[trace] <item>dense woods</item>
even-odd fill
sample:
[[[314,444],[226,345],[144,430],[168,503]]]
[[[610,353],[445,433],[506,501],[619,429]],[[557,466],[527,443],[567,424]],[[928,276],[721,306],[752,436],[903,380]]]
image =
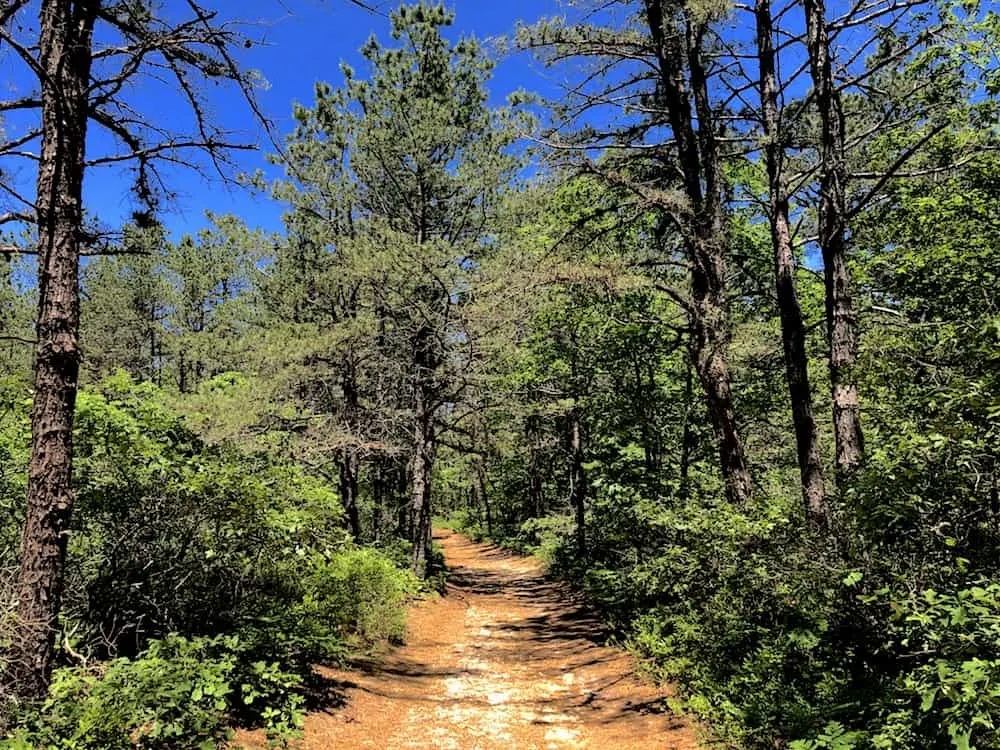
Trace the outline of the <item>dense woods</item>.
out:
[[[314,100],[293,105],[289,132],[277,132],[258,102],[259,76],[240,62],[253,34],[207,3],[12,1],[0,7],[0,65],[19,68],[0,106],[0,656],[0,748],[225,748],[235,727],[261,727],[275,743],[293,743],[305,712],[321,700],[313,664],[341,662],[403,636],[406,603],[440,589],[447,574],[430,532],[438,524],[538,557],[589,597],[651,677],[678,685],[679,704],[702,719],[720,746],[806,750],[1000,749],[1000,171],[996,10],[974,2],[619,0],[568,5],[565,17],[510,19],[510,35],[494,45],[455,33],[453,10],[428,1],[373,15],[359,70],[315,71]],[[205,227],[186,235],[169,227],[170,179],[181,168],[210,171],[284,210],[280,231],[258,227],[253,216],[208,215]],[[111,228],[89,213],[83,184],[90,169],[126,163],[133,220]],[[499,56],[528,57],[562,88],[534,94],[529,80],[499,108],[490,93]],[[141,88],[177,90],[178,119],[162,122],[142,110]],[[233,126],[257,132],[271,169],[242,175],[236,155],[252,146]]]

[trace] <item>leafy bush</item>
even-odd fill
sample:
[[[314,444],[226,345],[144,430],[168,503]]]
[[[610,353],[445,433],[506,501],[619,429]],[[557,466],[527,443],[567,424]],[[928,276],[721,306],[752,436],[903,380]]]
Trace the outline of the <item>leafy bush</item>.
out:
[[[330,625],[346,637],[354,636],[364,643],[372,643],[381,639],[402,639],[405,622],[405,602],[419,591],[419,582],[412,574],[397,567],[378,552],[370,549],[356,549],[337,555],[311,572],[305,584],[309,591],[309,601],[315,604],[320,613],[330,620]]]
[[[228,446],[206,444],[186,426],[155,387],[118,376],[79,395],[76,428],[76,507],[67,565],[68,575],[59,637],[60,659],[47,700],[40,706],[0,704],[0,736],[26,725],[5,746],[93,750],[222,747],[233,723],[264,727],[273,738],[284,741],[296,731],[314,662],[344,658],[353,650],[402,636],[406,601],[420,589],[417,580],[377,550],[355,548],[345,529],[338,493],[297,465],[263,453],[247,454]],[[23,504],[24,476],[0,464],[0,534],[12,540],[20,524],[15,515]],[[13,407],[0,417],[0,454],[26,456],[26,404],[8,395]],[[0,585],[0,677],[7,607],[13,596]],[[13,544],[0,552],[0,566],[14,566]]]
[[[983,580],[963,583],[961,541],[923,538],[923,546],[900,544],[892,552],[889,538],[868,533],[866,551],[886,549],[872,559],[854,550],[832,550],[824,541],[801,533],[797,498],[773,498],[743,510],[699,497],[645,501],[636,490],[609,484],[601,487],[588,520],[589,557],[579,561],[571,524],[561,516],[525,522],[519,543],[542,551],[557,564],[551,569],[573,578],[605,612],[607,620],[620,629],[654,675],[680,685],[689,707],[709,720],[718,737],[741,748],[789,747],[793,750],[994,750],[1000,747],[1000,584]],[[938,580],[941,588],[913,593],[900,561],[919,559],[924,580]]]
[[[239,718],[263,726],[272,739],[288,740],[302,724],[301,677],[284,671],[277,664],[254,661],[236,636],[188,639],[175,635],[151,642],[148,649],[135,659],[118,658],[91,668],[66,668],[55,672],[48,697],[29,726],[7,743],[12,748],[50,747],[65,750],[180,750],[188,748],[200,750],[222,747],[231,737],[230,723]]]
[[[557,565],[560,561],[560,553],[564,551],[562,542],[572,534],[573,526],[573,520],[570,515],[546,517],[526,520],[520,527],[516,535],[507,541],[507,545],[520,552],[534,554],[549,565]]]
[[[349,547],[338,498],[331,488],[291,464],[280,462],[264,454],[246,455],[226,447],[206,445],[164,406],[155,387],[118,378],[105,384],[101,393],[85,392],[80,395],[76,431],[77,448],[76,479],[78,497],[68,568],[70,572],[64,609],[67,619],[80,623],[80,647],[90,646],[97,656],[138,653],[148,639],[171,633],[210,634],[235,630],[247,621],[279,614],[304,596],[302,574]]]
[[[903,657],[913,665],[898,676],[886,710],[872,739],[873,746],[880,749],[898,748],[907,750],[933,746],[953,746],[958,750],[1000,748],[1000,583],[982,581],[949,594],[927,589],[917,596],[887,602],[893,613],[893,636]]]

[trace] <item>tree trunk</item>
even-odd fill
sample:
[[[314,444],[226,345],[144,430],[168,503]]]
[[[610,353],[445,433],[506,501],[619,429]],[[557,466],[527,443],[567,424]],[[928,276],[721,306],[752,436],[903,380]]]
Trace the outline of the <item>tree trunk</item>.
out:
[[[15,689],[21,696],[36,698],[45,695],[52,668],[55,630],[60,607],[68,536],[74,498],[72,490],[72,431],[79,370],[79,300],[78,277],[83,214],[82,201],[93,25],[99,3],[43,0],[40,13],[40,48],[43,139],[37,180],[38,264],[39,300],[27,506],[20,556],[17,617],[18,635],[14,650]]]
[[[830,512],[826,501],[819,436],[812,406],[806,347],[806,331],[797,294],[795,279],[795,263],[789,219],[789,202],[783,175],[784,148],[782,143],[773,40],[773,25],[769,0],[757,0],[755,9],[760,80],[760,92],[765,142],[764,151],[768,175],[770,227],[775,269],[775,279],[787,380],[795,433],[801,486],[806,515],[814,529],[824,529],[829,526]]]
[[[426,578],[427,562],[431,545],[431,488],[433,467],[436,449],[433,419],[433,409],[429,408],[424,387],[421,383],[416,390],[415,402],[416,412],[413,454],[411,462],[412,475],[411,486],[411,511],[413,523],[412,539],[413,543],[412,570],[419,578]]]
[[[528,464],[528,491],[529,513],[536,518],[542,517],[544,504],[543,493],[543,483],[539,458],[540,420],[538,415],[532,414],[527,417],[525,424],[525,433],[528,446],[529,457]]]
[[[183,394],[188,392],[188,380],[187,375],[188,367],[186,363],[183,348],[178,353],[178,385],[179,391]]]
[[[356,449],[352,447],[346,447],[341,450],[338,458],[339,470],[339,489],[341,497],[341,501],[347,517],[348,527],[355,541],[359,541],[361,536],[360,518],[358,504],[358,487],[359,461]]]
[[[381,542],[382,520],[385,507],[385,486],[382,465],[382,458],[377,456],[371,467],[371,489],[373,509],[372,516],[372,537],[375,544]]]
[[[584,467],[584,450],[583,427],[579,407],[574,407],[570,413],[570,498],[575,517],[575,521],[577,552],[581,558],[585,556],[587,550],[585,517],[586,503],[586,479]]]
[[[727,356],[729,340],[728,306],[726,298],[725,219],[722,197],[723,176],[707,79],[702,59],[705,25],[688,14],[682,21],[678,14],[665,15],[662,0],[645,0],[646,18],[655,47],[660,75],[661,92],[673,133],[690,214],[683,227],[685,244],[691,267],[692,300],[687,309],[691,332],[689,343],[692,361],[705,396],[718,448],[720,467],[729,501],[744,505],[749,499],[753,485],[736,421]]]
[[[341,498],[347,517],[349,528],[355,541],[360,540],[361,532],[358,502],[358,479],[360,468],[360,460],[357,447],[347,444],[341,451],[340,460],[340,486]],[[344,397],[344,415],[347,428],[351,434],[350,439],[354,440],[359,432],[358,416],[360,408],[355,364],[349,357],[344,360],[342,371],[342,389]]]
[[[684,413],[681,442],[680,473],[680,484],[682,497],[688,498],[690,494],[690,468],[694,446],[694,433],[692,427],[693,393],[693,382],[692,365],[689,356],[685,363]]]
[[[493,520],[492,507],[489,498],[484,461],[480,458],[477,462],[477,479],[478,491],[482,501],[484,509],[488,535],[492,536],[493,532]]]
[[[824,0],[804,0],[808,51],[817,107],[821,122],[821,168],[819,210],[819,243],[823,257],[832,406],[838,470],[842,476],[849,476],[864,462],[864,449],[858,391],[853,372],[857,354],[857,331],[853,310],[851,274],[847,257],[847,210],[846,193],[847,169],[845,156],[843,111],[833,76]]]
[[[737,425],[731,387],[731,379],[726,352],[729,339],[725,313],[715,292],[700,290],[701,285],[708,283],[696,269],[694,276],[694,305],[696,312],[691,319],[691,334],[689,340],[692,362],[705,396],[716,440],[722,476],[725,482],[727,498],[734,504],[743,505],[748,501],[752,490],[752,482],[741,437]]]
[[[393,475],[396,482],[393,495],[397,514],[397,536],[412,540],[414,527],[411,487],[411,473],[412,455],[409,461],[399,463]]]

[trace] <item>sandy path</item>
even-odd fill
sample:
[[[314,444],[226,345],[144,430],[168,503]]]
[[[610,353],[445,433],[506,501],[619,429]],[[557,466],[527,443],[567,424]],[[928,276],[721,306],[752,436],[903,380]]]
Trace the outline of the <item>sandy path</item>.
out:
[[[407,645],[396,650],[371,669],[358,672],[323,671],[344,693],[344,704],[306,718],[304,748],[349,748],[463,750],[561,750],[573,748],[655,750],[692,750],[701,747],[692,724],[664,709],[665,693],[633,677],[633,661],[626,653],[600,645],[601,623],[560,585],[546,581],[537,562],[508,554],[492,546],[473,543],[458,534],[439,532],[435,538],[442,544],[451,573],[447,596],[424,601],[410,611]]]

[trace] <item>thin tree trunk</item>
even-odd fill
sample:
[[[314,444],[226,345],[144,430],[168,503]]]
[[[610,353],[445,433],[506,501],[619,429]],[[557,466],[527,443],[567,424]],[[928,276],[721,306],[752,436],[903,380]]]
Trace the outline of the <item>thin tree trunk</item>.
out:
[[[690,358],[686,358],[685,365],[684,414],[682,433],[680,468],[680,484],[683,497],[688,497],[690,492],[690,467],[694,443],[694,436],[692,428],[693,384],[692,364]]]
[[[410,463],[412,465],[412,455],[410,461],[401,463],[396,467],[395,476],[396,483],[394,494],[397,511],[397,536],[413,540],[414,519],[412,510],[411,479]]]
[[[808,51],[817,107],[821,122],[821,167],[819,212],[819,243],[823,257],[832,405],[838,470],[842,476],[848,476],[863,464],[864,448],[858,391],[853,371],[857,355],[857,332],[852,299],[852,281],[847,255],[847,212],[846,193],[847,169],[845,155],[843,113],[833,74],[824,0],[804,0]]]
[[[188,367],[186,363],[183,349],[182,347],[178,353],[178,386],[181,393],[188,393],[188,382],[187,373]]]
[[[360,520],[358,504],[358,485],[359,461],[356,449],[349,446],[342,449],[338,458],[339,478],[339,489],[341,496],[341,501],[347,517],[348,527],[355,541],[360,540],[361,534]]]
[[[383,474],[383,457],[377,456],[371,468],[371,488],[373,508],[372,519],[372,539],[377,545],[381,540],[383,514],[385,510],[385,482]]]
[[[436,438],[434,426],[434,408],[430,403],[434,379],[439,360],[435,353],[434,332],[425,326],[417,331],[414,341],[413,370],[416,381],[414,398],[415,430],[412,463],[411,496],[413,527],[413,547],[412,570],[421,579],[426,578],[428,558],[431,550],[431,483],[436,450]],[[427,221],[428,206],[423,175],[418,170],[417,179],[419,207],[414,239],[419,247],[427,241],[428,232]],[[436,298],[436,290],[429,298]]]
[[[340,463],[340,489],[342,502],[346,513],[349,527],[353,537],[357,541],[361,536],[361,529],[358,502],[358,479],[360,468],[360,460],[357,448],[353,445],[347,445],[341,450]],[[344,398],[344,413],[346,425],[353,439],[359,433],[358,414],[360,409],[355,364],[348,356],[344,361],[342,373],[342,387]]]
[[[476,461],[476,468],[478,492],[483,504],[488,535],[492,536],[493,532],[493,519],[492,508],[489,497],[484,462],[481,458]]]
[[[775,269],[775,279],[787,380],[792,411],[803,500],[807,517],[814,528],[824,529],[829,526],[830,512],[826,501],[819,436],[812,405],[806,346],[806,331],[797,294],[795,279],[795,263],[789,219],[789,202],[783,175],[784,150],[781,141],[781,130],[773,39],[773,27],[770,0],[757,0],[755,9],[761,98],[765,143],[764,150],[768,175],[770,227]]]
[[[543,487],[539,457],[539,442],[540,428],[538,415],[532,414],[527,417],[525,424],[525,430],[529,453],[528,472],[528,490],[529,512],[534,518],[540,518],[543,514]]]
[[[654,443],[655,437],[653,407],[653,396],[655,392],[655,381],[651,380],[649,389],[647,391],[642,358],[637,354],[632,361],[635,380],[634,392],[640,425],[640,439],[643,450],[643,464],[647,477],[655,475],[657,463],[656,450]]]
[[[585,516],[587,492],[584,465],[584,450],[583,427],[579,407],[574,407],[570,413],[570,498],[575,518],[576,541],[578,554],[582,557],[587,553]]]
[[[74,498],[72,490],[72,431],[79,370],[79,262],[83,216],[82,200],[93,26],[99,2],[42,1],[40,15],[40,49],[43,136],[37,183],[37,205],[39,256],[38,277],[39,291],[32,427],[26,517],[23,531],[18,582],[17,638],[14,657],[15,688],[23,697],[43,697],[51,674],[55,630],[61,602],[68,535]]]

